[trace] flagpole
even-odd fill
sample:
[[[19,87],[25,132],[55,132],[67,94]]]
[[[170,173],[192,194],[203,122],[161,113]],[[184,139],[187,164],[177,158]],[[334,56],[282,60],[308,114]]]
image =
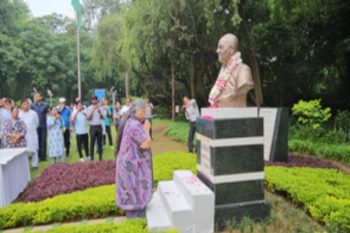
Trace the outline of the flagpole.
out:
[[[78,83],[78,96],[81,101],[81,81],[80,64],[80,35],[79,31],[80,31],[78,27],[77,28],[77,36],[76,34],[77,42],[77,67]]]

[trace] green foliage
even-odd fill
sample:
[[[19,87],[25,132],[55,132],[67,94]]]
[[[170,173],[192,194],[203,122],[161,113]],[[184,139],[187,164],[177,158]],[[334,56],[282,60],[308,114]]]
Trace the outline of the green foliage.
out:
[[[113,223],[102,223],[91,225],[81,225],[59,226],[46,231],[44,232],[51,233],[68,233],[66,232],[73,233],[148,233],[148,230],[146,226],[146,221],[143,219],[137,219],[133,220],[127,220],[119,224]],[[159,233],[176,233],[176,230],[169,230],[167,231],[162,231]],[[45,231],[36,230],[31,231],[25,231],[31,233],[40,233]]]
[[[155,115],[157,115],[157,118],[162,119],[167,119],[171,118],[171,110],[170,108],[162,107],[158,105],[156,106],[154,106],[153,113]]]
[[[287,193],[290,198],[296,203],[301,205],[310,213],[312,217],[319,221],[324,222],[331,232],[345,233],[350,231],[350,176],[346,175],[339,171],[332,169],[298,168],[274,167],[267,167],[265,171],[267,187],[273,191]]]
[[[173,171],[178,170],[191,170],[195,175],[196,173],[196,156],[190,153],[182,152],[168,152],[154,157],[153,159],[154,169],[154,175],[155,183],[158,183],[158,181],[165,180],[172,180]]]
[[[335,117],[335,126],[336,130],[340,133],[343,133],[345,141],[350,141],[350,111],[338,111],[336,116]]]
[[[330,119],[331,115],[331,110],[332,109],[328,108],[323,109],[321,105],[321,101],[319,98],[318,100],[314,100],[308,101],[301,100],[296,104],[294,104],[292,109],[293,115],[293,116],[297,117],[297,121],[302,125],[307,127],[310,129],[317,129],[321,127],[321,124],[326,122]]]
[[[319,156],[328,159],[335,160],[343,162],[348,163],[350,162],[350,145],[348,144],[335,144],[321,143],[315,142],[305,139],[304,140],[300,139],[289,139],[288,143],[288,147],[290,151],[306,154]]]
[[[5,208],[0,208],[0,229],[12,228],[14,227],[36,225],[58,222],[63,222],[73,220],[77,220],[89,218],[99,218],[114,215],[122,215],[124,211],[116,207],[115,202],[115,185],[107,185],[68,194],[60,195],[35,203],[15,203]],[[154,179],[155,185],[161,180],[171,180],[174,171],[180,169],[196,171],[196,159],[193,154],[181,152],[170,152],[153,157]]]
[[[176,122],[169,120],[163,120],[158,122],[160,122],[166,123],[167,127],[164,133],[165,136],[169,137],[174,140],[183,143],[187,143],[188,137],[189,127],[189,123],[185,122]]]
[[[115,206],[115,185],[109,185],[107,186],[103,186],[69,194],[61,195],[35,203],[16,203],[4,208],[0,208],[0,228],[11,228],[19,226],[37,225],[55,222],[60,222],[72,220],[83,219],[91,217],[103,217],[116,214],[120,215],[124,212]]]

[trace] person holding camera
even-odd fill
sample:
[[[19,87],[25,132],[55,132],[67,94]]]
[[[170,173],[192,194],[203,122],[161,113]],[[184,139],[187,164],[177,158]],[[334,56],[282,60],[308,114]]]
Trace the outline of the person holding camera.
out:
[[[183,104],[182,109],[184,110],[186,118],[190,123],[189,127],[188,144],[188,151],[191,153],[193,153],[193,143],[194,137],[196,130],[196,120],[198,116],[199,118],[199,109],[195,99],[189,99],[189,97],[185,96],[183,99]]]
[[[80,161],[82,162],[84,161],[83,157],[82,148],[84,147],[86,158],[89,158],[88,132],[87,123],[87,115],[86,111],[84,107],[80,101],[79,100],[76,104],[74,112],[73,112],[71,120],[74,127],[74,131],[76,135],[77,146],[78,154],[79,152]]]
[[[88,107],[87,112],[87,118],[90,124],[90,152],[91,160],[94,160],[94,150],[95,142],[97,142],[97,150],[99,155],[99,159],[101,162],[102,158],[103,148],[103,132],[102,123],[104,123],[104,120],[106,116],[106,112],[105,110],[98,101],[97,97],[93,96],[90,100],[92,104]]]

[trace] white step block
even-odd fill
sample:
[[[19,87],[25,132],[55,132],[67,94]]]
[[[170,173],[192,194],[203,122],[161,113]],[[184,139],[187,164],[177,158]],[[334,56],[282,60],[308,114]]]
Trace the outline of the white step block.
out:
[[[161,231],[168,230],[173,228],[169,218],[168,218],[164,205],[161,200],[159,195],[156,191],[153,195],[151,202],[148,204],[146,212],[147,222],[148,229],[151,231],[155,231],[156,232]]]
[[[174,181],[179,189],[183,194],[188,204],[190,204],[191,208],[194,212],[195,231],[193,232],[200,233],[210,233],[214,232],[214,218],[215,200],[215,196],[213,192],[196,176],[190,171],[186,170],[179,170],[174,172]]]
[[[173,181],[163,181],[158,183],[158,191],[161,199],[164,204],[167,214],[171,221],[174,228],[178,229],[180,233],[190,233],[194,232],[194,218],[193,211],[190,205],[187,203],[185,198],[176,185]]]

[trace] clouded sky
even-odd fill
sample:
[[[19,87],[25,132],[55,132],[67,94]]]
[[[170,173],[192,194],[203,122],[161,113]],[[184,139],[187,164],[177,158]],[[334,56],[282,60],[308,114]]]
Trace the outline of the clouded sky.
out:
[[[71,4],[71,0],[24,0],[27,4],[28,5],[31,12],[34,17],[38,17],[55,13],[61,14],[69,17],[74,19],[75,15],[74,10]]]

